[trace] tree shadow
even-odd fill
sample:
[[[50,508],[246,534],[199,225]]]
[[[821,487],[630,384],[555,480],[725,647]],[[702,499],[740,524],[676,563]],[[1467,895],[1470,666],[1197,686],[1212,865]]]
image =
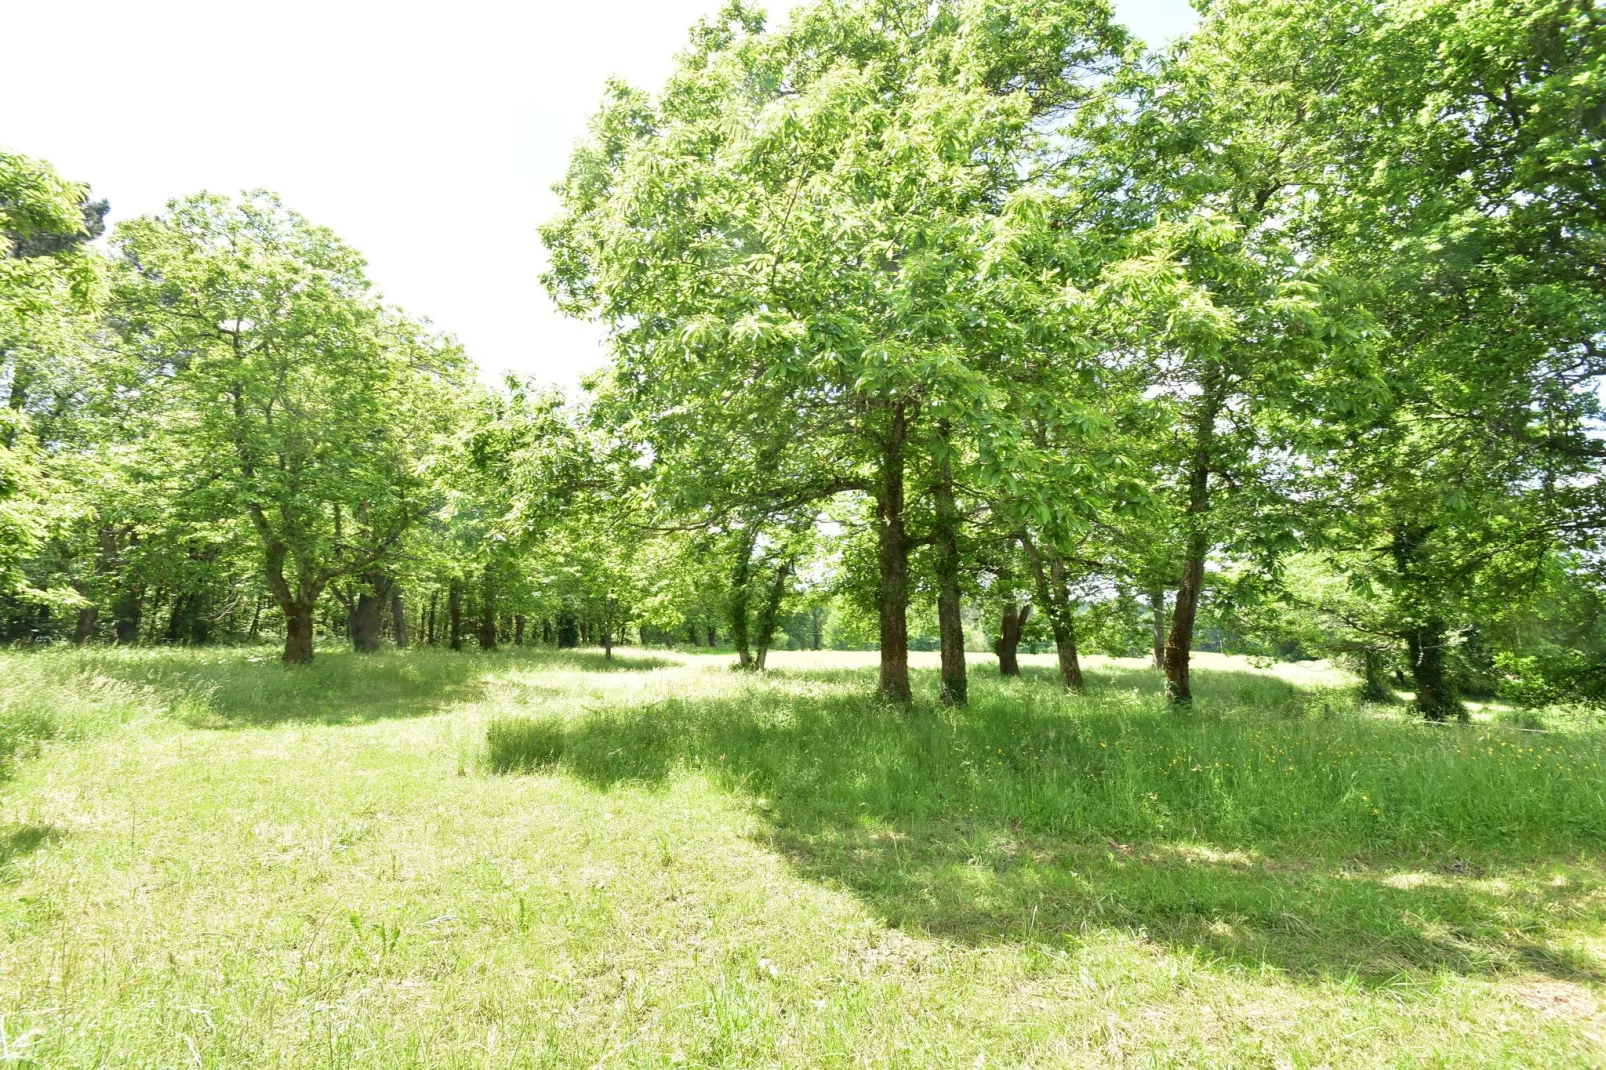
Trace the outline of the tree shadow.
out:
[[[32,823],[24,823],[0,832],[0,883],[8,883],[14,879],[11,869],[13,863],[29,855],[50,843],[58,841],[64,837],[64,832],[56,826]]]
[[[1432,736],[1359,716],[1317,722],[1239,710],[1230,718],[1177,718],[1146,699],[1114,702],[1127,689],[1119,672],[1101,681],[1112,699],[1067,699],[1032,679],[998,685],[961,713],[922,705],[900,711],[864,697],[864,671],[796,670],[729,698],[659,702],[562,717],[498,722],[488,738],[490,764],[498,772],[553,768],[605,791],[625,784],[659,788],[677,768],[696,768],[726,790],[750,798],[769,842],[806,878],[849,890],[888,924],[967,945],[1019,942],[1076,943],[1085,927],[1124,927],[1151,941],[1214,963],[1265,965],[1306,977],[1342,977],[1373,986],[1439,970],[1478,976],[1523,969],[1558,978],[1601,980],[1590,960],[1545,939],[1561,925],[1606,922],[1605,880],[1597,863],[1573,852],[1606,842],[1599,822],[1585,828],[1570,811],[1555,818],[1568,828],[1501,826],[1501,785],[1484,777],[1463,794],[1391,828],[1332,792],[1340,778],[1216,778],[1212,789],[1198,787],[1210,770],[1177,773],[1176,754],[1231,753],[1263,742],[1268,732],[1312,763],[1331,734],[1369,752],[1356,793],[1376,779],[1379,791],[1420,774]],[[1265,677],[1245,682],[1223,672],[1200,690],[1226,695],[1245,685],[1264,695]]]

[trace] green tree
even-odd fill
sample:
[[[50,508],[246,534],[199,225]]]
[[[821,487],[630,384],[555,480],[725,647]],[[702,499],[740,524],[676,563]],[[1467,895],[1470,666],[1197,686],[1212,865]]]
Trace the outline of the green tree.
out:
[[[164,466],[181,487],[186,507],[209,517],[244,517],[257,537],[265,584],[285,619],[285,663],[311,660],[315,607],[331,580],[361,575],[390,556],[409,527],[435,506],[422,465],[430,437],[442,430],[454,384],[463,375],[464,359],[455,346],[423,334],[375,301],[358,254],[263,192],[232,200],[206,193],[169,204],[167,213],[121,224],[112,242],[121,262],[116,282],[117,312],[126,342],[147,365],[146,387],[159,394]]]

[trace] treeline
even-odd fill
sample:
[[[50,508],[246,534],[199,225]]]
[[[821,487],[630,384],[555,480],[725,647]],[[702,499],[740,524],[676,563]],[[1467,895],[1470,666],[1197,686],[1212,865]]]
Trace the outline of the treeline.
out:
[[[908,701],[910,648],[940,648],[942,701],[965,702],[968,651],[990,647],[1010,674],[1022,642],[1052,645],[1064,687],[1079,690],[1085,649],[1152,656],[1174,701],[1189,701],[1189,653],[1204,641],[1248,652],[1348,659],[1376,699],[1407,686],[1425,717],[1457,716],[1470,689],[1534,703],[1606,701],[1601,386],[1606,376],[1606,246],[1600,217],[1606,174],[1606,15],[1588,0],[1284,0],[1212,3],[1191,38],[1160,54],[1129,38],[1100,0],[821,0],[777,28],[743,2],[699,25],[660,94],[613,85],[558,189],[563,212],[543,229],[553,299],[605,326],[614,358],[574,402],[526,381],[481,386],[457,345],[378,299],[355,252],[264,194],[191,197],[98,237],[106,207],[35,160],[0,155],[0,330],[7,404],[0,460],[0,627],[11,640],[208,642],[274,636],[289,662],[308,660],[319,633],[373,651],[390,639],[488,648],[510,643],[729,642],[739,667],[760,670],[776,646],[878,646],[882,696]]]

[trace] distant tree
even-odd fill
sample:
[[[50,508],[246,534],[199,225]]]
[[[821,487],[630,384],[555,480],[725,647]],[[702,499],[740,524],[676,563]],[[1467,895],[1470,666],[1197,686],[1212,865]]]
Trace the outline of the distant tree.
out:
[[[361,576],[394,554],[402,535],[435,505],[424,470],[425,442],[445,428],[465,361],[455,346],[419,332],[373,299],[359,255],[264,192],[232,199],[206,194],[170,203],[167,213],[124,222],[115,233],[117,317],[126,345],[146,365],[145,387],[160,396],[163,464],[190,509],[211,517],[244,517],[256,535],[266,587],[285,618],[285,663],[311,660],[315,609],[331,580]]]

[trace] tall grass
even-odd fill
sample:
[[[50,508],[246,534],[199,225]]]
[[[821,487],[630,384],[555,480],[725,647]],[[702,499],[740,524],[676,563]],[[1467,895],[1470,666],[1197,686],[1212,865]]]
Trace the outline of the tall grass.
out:
[[[1192,840],[1235,847],[1292,844],[1333,851],[1458,848],[1557,852],[1606,845],[1606,748],[1598,736],[1530,733],[1489,725],[1467,729],[1432,726],[1362,708],[1331,694],[1303,694],[1275,679],[1217,674],[1193,712],[1174,712],[1122,674],[1097,676],[1089,695],[1063,698],[1041,678],[1016,683],[980,676],[965,711],[887,708],[868,697],[860,675],[802,672],[732,694],[686,695],[639,706],[573,713],[567,717],[499,720],[488,727],[487,762],[497,772],[556,766],[595,784],[660,781],[677,766],[705,772],[728,789],[765,798],[773,816],[801,829],[879,821],[890,825],[965,822],[1007,826],[1029,836],[1085,841]]]

